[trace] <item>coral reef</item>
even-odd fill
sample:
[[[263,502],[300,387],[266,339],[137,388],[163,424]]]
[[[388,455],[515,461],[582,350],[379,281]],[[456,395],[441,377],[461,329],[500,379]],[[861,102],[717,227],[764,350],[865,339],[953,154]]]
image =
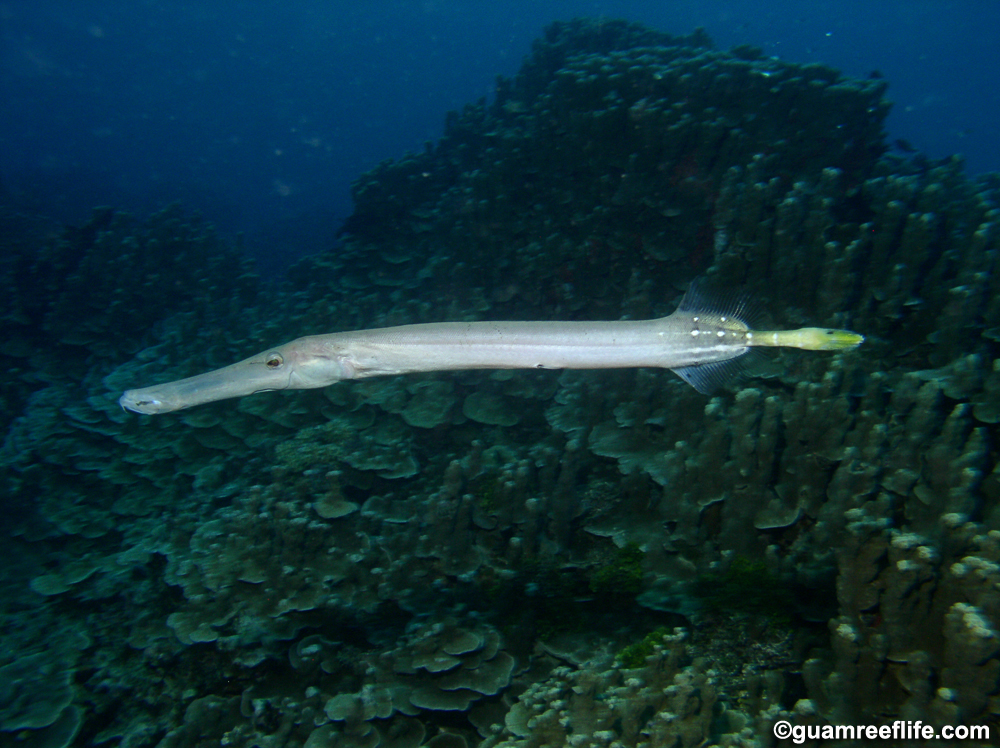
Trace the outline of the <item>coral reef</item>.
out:
[[[1000,405],[1000,272],[1000,180],[966,178],[960,160],[902,159],[883,153],[884,82],[849,80],[830,68],[772,60],[750,47],[718,52],[702,32],[679,38],[626,23],[577,20],[548,27],[514,78],[498,80],[496,98],[447,115],[446,135],[423,152],[379,165],[354,184],[355,210],[337,247],[293,266],[284,285],[268,289],[209,228],[173,209],[143,221],[101,210],[82,228],[5,242],[3,331],[17,365],[0,388],[6,434],[0,458],[11,560],[1,571],[4,646],[0,658],[0,745],[246,746],[625,747],[771,744],[771,725],[875,724],[901,719],[998,727],[1000,676]],[[744,381],[707,400],[666,371],[462,372],[345,383],[320,391],[264,394],[151,418],[122,413],[115,400],[124,388],[184,376],[238,360],[267,342],[344,329],[452,319],[617,319],[667,315],[695,275],[720,292],[740,288],[779,326],[851,327],[868,336],[859,350],[822,358],[785,352],[751,363]]]

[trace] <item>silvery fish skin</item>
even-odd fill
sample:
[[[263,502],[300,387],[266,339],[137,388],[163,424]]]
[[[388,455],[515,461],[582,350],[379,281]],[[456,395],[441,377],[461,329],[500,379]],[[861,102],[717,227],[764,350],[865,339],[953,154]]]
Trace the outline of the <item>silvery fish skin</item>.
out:
[[[808,350],[844,350],[858,346],[865,338],[853,332],[823,328],[805,328],[787,331],[754,331],[741,318],[741,304],[728,313],[710,310],[692,287],[673,315],[653,320],[594,321],[456,322],[422,324],[303,337],[212,372],[145,388],[127,390],[118,401],[124,409],[148,415],[174,411],[206,403],[268,391],[319,388],[344,380],[418,372],[476,369],[583,369],[654,367],[671,369],[705,395],[731,377],[739,368],[728,365],[754,347],[792,347]]]

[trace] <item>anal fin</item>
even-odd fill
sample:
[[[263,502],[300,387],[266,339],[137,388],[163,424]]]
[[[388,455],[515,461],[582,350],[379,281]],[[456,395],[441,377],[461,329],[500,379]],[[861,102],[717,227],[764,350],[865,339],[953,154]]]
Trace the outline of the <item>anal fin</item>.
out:
[[[746,368],[738,356],[737,358],[677,368],[671,370],[701,394],[708,395],[720,387],[742,374]]]

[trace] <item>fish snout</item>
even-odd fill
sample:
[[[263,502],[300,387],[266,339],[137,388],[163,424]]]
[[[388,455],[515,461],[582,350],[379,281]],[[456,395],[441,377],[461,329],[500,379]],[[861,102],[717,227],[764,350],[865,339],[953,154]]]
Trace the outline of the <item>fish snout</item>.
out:
[[[156,414],[164,411],[164,403],[154,397],[144,396],[140,394],[142,390],[126,390],[118,400],[119,405],[125,410],[141,414]]]

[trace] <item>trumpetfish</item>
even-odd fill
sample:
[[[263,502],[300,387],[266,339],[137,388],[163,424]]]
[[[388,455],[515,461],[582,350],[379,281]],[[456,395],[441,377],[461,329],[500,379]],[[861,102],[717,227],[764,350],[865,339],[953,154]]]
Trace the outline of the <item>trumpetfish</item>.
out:
[[[727,309],[705,304],[693,283],[673,314],[653,320],[587,321],[488,321],[427,323],[302,337],[217,370],[163,384],[125,391],[118,402],[123,408],[141,414],[166,413],[216,401],[269,391],[321,388],[343,380],[431,371],[482,369],[588,369],[654,367],[671,369],[699,392],[708,394],[740,370],[736,360],[754,347],[788,347],[806,350],[847,350],[862,344],[864,336],[846,330],[822,328],[770,331],[752,330],[746,322],[742,301]]]

